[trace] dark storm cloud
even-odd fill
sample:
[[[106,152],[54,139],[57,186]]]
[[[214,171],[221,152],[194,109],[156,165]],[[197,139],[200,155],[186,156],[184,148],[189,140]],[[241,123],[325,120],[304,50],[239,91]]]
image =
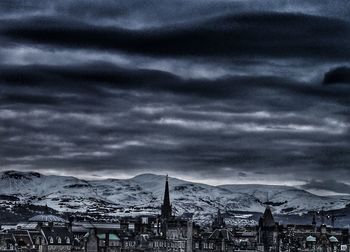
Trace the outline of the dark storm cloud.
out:
[[[108,22],[118,26],[140,27],[161,26],[166,24],[186,22],[191,20],[195,20],[201,17],[213,16],[224,13],[240,13],[248,11],[267,11],[294,12],[318,15],[323,16],[331,16],[348,18],[349,2],[342,0],[327,0],[323,1],[313,0],[278,1],[272,0],[261,1],[251,0],[221,0],[217,1],[199,0],[167,0],[163,1],[151,0],[148,1],[136,0],[125,1],[121,0],[107,0],[102,2],[98,1],[86,0],[67,1],[63,0],[52,1],[46,0],[4,0],[0,2],[0,10],[3,16],[12,16],[49,15],[53,16],[60,15],[64,15],[91,22],[96,23]]]
[[[34,86],[41,85],[44,87],[57,87],[66,85],[70,87],[90,88],[92,87],[91,83],[110,84],[120,85],[121,88],[132,88],[136,86],[141,87],[148,84],[159,85],[160,82],[172,83],[176,81],[180,82],[180,78],[165,72],[153,70],[137,70],[122,68],[101,62],[94,63],[81,65],[55,66],[30,65],[20,66],[12,66],[6,65],[0,66],[0,80],[4,83],[8,83],[27,86],[28,85]]]
[[[0,95],[0,103],[5,104],[15,104],[19,103],[26,104],[40,104],[55,105],[59,105],[60,102],[59,99],[55,99],[54,97],[50,97],[46,95],[39,95],[25,94],[27,95],[21,94],[9,94],[2,97]]]
[[[71,173],[84,175],[98,171],[109,176],[130,175],[142,172],[157,172],[191,176],[197,179],[212,179],[219,183],[224,179],[252,182],[312,181],[312,188],[320,187],[315,181],[349,179],[350,129],[349,98],[348,71],[347,67],[350,56],[350,26],[346,11],[348,4],[343,1],[296,1],[283,3],[279,1],[186,1],[143,1],[0,1],[0,43],[0,160],[2,169],[21,169]],[[334,191],[339,191],[331,182],[327,187]]]
[[[342,66],[344,67],[339,67],[331,70],[325,74],[324,78],[323,83],[327,85],[336,84],[350,84],[350,67],[348,67]]]
[[[191,167],[192,171],[209,175],[226,176],[230,168],[217,173],[217,169],[235,167],[251,173],[259,172],[263,163],[266,173],[274,173],[277,167],[288,170],[292,173],[313,173],[316,169],[321,176],[331,167],[338,170],[345,170],[349,155],[346,150],[350,145],[344,141],[344,136],[348,136],[348,126],[340,119],[321,119],[330,107],[316,113],[313,108],[326,101],[341,110],[344,102],[348,104],[347,99],[341,99],[345,92],[323,86],[319,82],[314,85],[278,79],[257,77],[230,78],[213,81],[204,79],[184,80],[171,74],[154,71],[124,69],[98,63],[94,65],[70,66],[66,68],[29,66],[17,67],[4,66],[1,77],[8,83],[7,93],[17,92],[26,86],[35,87],[38,93],[54,91],[56,101],[66,106],[49,106],[39,103],[29,109],[18,105],[16,99],[7,101],[7,110],[3,110],[0,116],[8,129],[2,133],[2,141],[8,145],[1,153],[7,158],[5,163],[33,164],[37,169],[54,166],[60,170],[72,166],[77,169],[92,171],[98,167],[105,170],[123,168],[130,172],[143,170],[151,167],[156,171],[175,168],[183,172]],[[82,92],[87,85],[92,90],[105,90],[101,93]],[[77,100],[70,95],[80,93],[81,98]],[[85,101],[95,99],[99,106]],[[65,82],[62,89],[58,83]],[[138,85],[134,85],[132,80],[137,80]],[[221,105],[215,104],[223,98]],[[266,147],[266,142],[274,143]],[[45,76],[54,77],[48,80]]]
[[[123,90],[138,90],[152,92],[166,92],[175,94],[190,95],[212,98],[231,98],[243,95],[248,99],[253,99],[253,96],[260,92],[264,92],[266,96],[291,95],[299,95],[299,97],[313,96],[317,98],[334,99],[346,103],[347,99],[338,94],[350,91],[348,89],[342,90],[324,87],[320,85],[308,85],[292,79],[269,76],[264,76],[228,77],[215,80],[199,79],[184,79],[178,76],[163,71],[140,69],[133,69],[121,68],[117,66],[100,62],[96,62],[91,64],[60,66],[46,66],[36,65],[14,66],[6,65],[0,66],[0,81],[5,84],[27,87],[40,87],[59,92],[65,89],[71,91],[75,90],[85,92],[91,92],[95,94],[107,95],[107,91],[102,88],[107,88]],[[9,95],[4,99],[14,99],[35,103],[33,96]],[[38,102],[46,100],[43,96],[37,96]],[[298,105],[294,105],[292,109],[296,109]],[[286,110],[291,106],[287,103]],[[307,105],[306,100],[302,106]],[[256,90],[252,93],[250,93],[252,89]],[[280,105],[278,109],[284,109]],[[49,102],[49,96],[46,102]]]
[[[281,58],[288,57],[300,57],[346,59],[350,57],[350,47],[348,42],[350,38],[350,27],[348,22],[342,20],[301,14],[273,13],[246,13],[248,14],[232,15],[212,18],[183,25],[141,30],[130,30],[119,28],[105,27],[54,18],[32,18],[27,20],[3,22],[1,35],[14,42],[47,45],[75,48],[87,48],[105,50],[114,50],[151,56],[184,57],[202,57],[265,56]]]

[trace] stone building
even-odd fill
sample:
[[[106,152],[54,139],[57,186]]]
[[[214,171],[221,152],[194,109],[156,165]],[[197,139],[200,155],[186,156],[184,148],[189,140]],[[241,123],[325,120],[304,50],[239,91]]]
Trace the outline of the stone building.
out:
[[[275,221],[273,216],[271,210],[270,206],[267,206],[264,213],[262,217],[261,216],[259,221],[258,228],[258,250],[269,251],[279,251],[279,244],[280,240],[279,233],[279,224]]]

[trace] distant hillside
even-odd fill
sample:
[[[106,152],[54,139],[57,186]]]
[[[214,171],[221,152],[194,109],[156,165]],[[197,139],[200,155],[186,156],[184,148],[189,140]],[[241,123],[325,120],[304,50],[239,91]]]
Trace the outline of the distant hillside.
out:
[[[119,216],[143,214],[159,214],[164,190],[165,177],[152,174],[143,174],[130,179],[114,179],[87,181],[73,177],[57,176],[48,176],[32,172],[7,171],[0,173],[0,200],[3,210],[5,206],[10,211],[14,204],[46,205],[60,212],[78,212],[90,214],[100,213],[110,216]],[[209,221],[218,208],[229,213],[240,212],[263,212],[267,198],[274,213],[288,215],[305,213],[312,210],[320,210],[323,206],[325,210],[345,208],[349,201],[349,197],[321,197],[297,188],[285,186],[257,185],[233,185],[213,186],[185,181],[174,178],[169,178],[171,199],[175,213],[179,215],[186,213],[191,213],[196,221],[204,223]],[[249,224],[248,219],[243,215],[237,215],[245,224]]]

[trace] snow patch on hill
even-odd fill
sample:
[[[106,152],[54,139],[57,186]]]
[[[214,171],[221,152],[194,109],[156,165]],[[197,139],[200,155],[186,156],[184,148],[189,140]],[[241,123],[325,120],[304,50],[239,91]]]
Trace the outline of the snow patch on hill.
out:
[[[58,176],[48,176],[32,172],[7,171],[0,173],[0,195],[17,197],[21,202],[36,205],[47,205],[55,210],[62,211],[92,213],[99,213],[118,216],[144,214],[159,214],[163,196],[165,176],[150,174],[142,174],[130,179],[83,180],[74,177]],[[349,198],[344,196],[334,197],[318,196],[301,189],[287,186],[255,185],[230,185],[214,186],[186,181],[173,178],[169,178],[170,190],[170,195],[174,211],[178,215],[186,213],[191,213],[196,221],[203,222],[210,220],[219,208],[227,212],[241,211],[246,212],[263,212],[267,200],[275,213],[282,214],[301,214],[314,210],[320,210],[322,206],[325,210],[344,208],[349,202]]]

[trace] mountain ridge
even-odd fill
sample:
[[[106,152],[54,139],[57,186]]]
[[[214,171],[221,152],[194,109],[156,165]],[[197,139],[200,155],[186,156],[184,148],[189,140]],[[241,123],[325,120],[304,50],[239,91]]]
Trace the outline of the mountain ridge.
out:
[[[125,179],[84,180],[71,176],[45,175],[35,172],[2,171],[0,175],[0,194],[6,196],[17,197],[20,203],[41,206],[47,205],[51,208],[60,212],[76,212],[90,214],[102,214],[110,216],[118,216],[148,214],[159,214],[164,191],[165,176],[148,173]],[[175,215],[190,213],[197,222],[208,222],[219,208],[227,212],[262,213],[267,202],[275,214],[296,215],[322,209],[329,210],[346,208],[350,198],[346,197],[336,197],[318,196],[304,190],[290,186],[284,186],[241,184],[236,184],[214,186],[201,183],[196,183],[175,178],[169,176],[170,195]],[[3,199],[0,204],[5,204]]]

